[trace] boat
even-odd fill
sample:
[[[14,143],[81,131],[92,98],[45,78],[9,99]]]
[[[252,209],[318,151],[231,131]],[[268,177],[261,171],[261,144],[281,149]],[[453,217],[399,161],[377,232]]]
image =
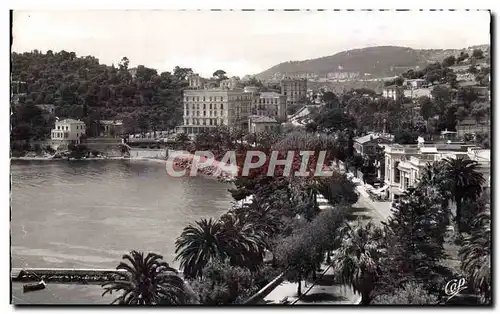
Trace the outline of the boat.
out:
[[[23,286],[23,291],[24,293],[34,291],[42,290],[46,288],[46,285],[44,281],[42,279],[41,281],[35,284],[27,284]]]

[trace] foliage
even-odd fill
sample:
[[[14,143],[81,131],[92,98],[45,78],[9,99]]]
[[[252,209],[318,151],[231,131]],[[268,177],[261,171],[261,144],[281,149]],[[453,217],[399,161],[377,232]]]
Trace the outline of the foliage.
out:
[[[333,175],[322,182],[322,185],[320,190],[322,195],[328,200],[330,204],[334,205],[347,204],[351,205],[357,202],[359,197],[356,191],[355,185],[352,181],[348,180],[345,174],[335,172]]]
[[[474,57],[476,59],[483,59],[484,57],[483,51],[480,49],[474,49],[472,53],[472,57]]]
[[[266,246],[265,240],[267,233],[263,228],[258,228],[251,223],[246,221],[244,216],[232,211],[222,216],[220,220],[205,219],[195,222],[195,225],[188,225],[183,231],[176,241],[176,249],[177,259],[181,261],[180,267],[182,268],[185,276],[189,278],[203,277],[202,269],[211,261],[218,259],[224,260],[229,259],[232,265],[245,267],[251,270],[255,270],[263,262],[264,250]]]
[[[453,66],[456,62],[456,60],[455,56],[450,56],[446,57],[442,62],[442,65],[445,67]]]
[[[460,157],[456,158],[448,158],[444,159],[444,164],[447,181],[447,186],[448,190],[456,204],[456,220],[457,228],[460,232],[463,228],[461,221],[462,213],[462,207],[463,201],[467,199],[476,200],[480,195],[482,190],[481,186],[485,183],[485,179],[479,171],[479,166],[478,162]]]
[[[362,297],[361,304],[369,304],[372,298],[371,294],[374,289],[381,273],[380,264],[381,259],[385,252],[383,231],[370,222],[363,227],[360,221],[354,227],[347,225],[340,232],[342,246],[333,254],[332,263],[334,272],[341,284],[350,285],[354,291],[360,293]]]
[[[418,136],[420,135],[419,132],[409,129],[403,129],[401,130],[399,129],[394,132],[394,142],[400,144],[404,145],[409,144],[415,144],[417,141]]]
[[[112,303],[135,305],[178,304],[186,304],[189,297],[183,280],[177,275],[177,271],[169,266],[167,263],[162,261],[162,256],[155,253],[148,253],[145,258],[143,252],[132,251],[122,257],[127,262],[120,262],[116,269],[125,271],[125,275],[126,279],[120,279],[119,276],[114,280],[103,284],[104,291],[103,296],[109,293],[116,292],[123,292]]]
[[[63,51],[55,53],[48,51],[44,54],[37,51],[24,53],[12,53],[12,80],[26,82],[25,95],[21,105],[40,104],[55,104],[56,116],[68,118],[83,119],[89,128],[92,122],[101,119],[123,119],[126,132],[131,132],[173,128],[182,120],[182,109],[181,102],[182,90],[188,86],[186,79],[188,74],[192,73],[191,69],[176,67],[172,73],[166,72],[158,74],[156,70],[141,66],[137,67],[136,77],[132,78],[128,70],[129,61],[125,56],[118,67],[99,64],[99,60],[91,56],[79,57],[73,52]],[[47,129],[43,132],[34,132],[39,135],[25,134],[21,138],[46,136],[51,129]],[[22,128],[22,124],[15,122],[13,128]],[[20,121],[26,122],[30,119],[21,118]]]
[[[463,245],[459,253],[461,260],[461,267],[468,277],[468,281],[477,292],[481,293],[483,303],[491,303],[491,287],[492,283],[491,272],[491,251],[492,247],[491,238],[491,231],[490,204],[487,204],[482,211],[477,217],[475,221],[470,235],[464,239]]]
[[[192,280],[191,285],[201,303],[205,305],[217,305],[238,303],[238,301],[242,301],[251,296],[255,291],[253,283],[253,277],[249,270],[239,267],[232,266],[228,261],[224,262],[217,260],[208,263],[203,269],[203,278]]]
[[[276,257],[279,263],[286,271],[287,278],[292,282],[298,282],[297,295],[301,296],[301,284],[308,276],[312,274],[315,280],[316,271],[323,260],[324,253],[335,248],[335,236],[338,229],[342,223],[347,211],[347,207],[337,207],[330,210],[323,211],[311,221],[295,228],[289,236],[279,239],[275,251]]]
[[[444,247],[444,236],[448,228],[450,214],[443,196],[439,193],[439,189],[431,186],[420,185],[415,188],[410,188],[397,200],[393,202],[392,213],[387,222],[382,222],[386,227],[388,237],[387,242],[391,244],[388,251],[388,258],[385,263],[385,275],[386,285],[396,287],[398,282],[404,282],[412,278],[429,286],[434,284],[433,280],[439,277],[436,273],[438,262],[445,256]]]
[[[423,285],[412,281],[406,283],[403,288],[400,288],[389,294],[376,296],[372,301],[371,304],[402,305],[434,305],[438,303],[438,299],[435,295],[431,294],[425,289]]]
[[[183,231],[176,241],[176,259],[181,261],[180,266],[186,278],[192,278],[201,277],[203,268],[212,260],[227,258],[227,252],[225,251],[227,240],[223,231],[223,226],[221,222],[211,218],[208,220],[204,219],[196,221],[194,225],[188,225]]]

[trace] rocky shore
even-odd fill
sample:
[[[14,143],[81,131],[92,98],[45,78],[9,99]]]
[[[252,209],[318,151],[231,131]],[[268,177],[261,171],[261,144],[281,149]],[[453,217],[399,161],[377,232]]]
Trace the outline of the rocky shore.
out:
[[[198,165],[198,169],[197,173],[203,175],[216,177],[219,181],[226,182],[232,182],[234,179],[233,172],[234,168],[230,165],[223,164],[215,160],[214,160],[211,165],[203,165],[205,164]],[[193,154],[188,156],[176,157],[173,162],[173,169],[177,171],[186,170],[191,171],[193,163]]]

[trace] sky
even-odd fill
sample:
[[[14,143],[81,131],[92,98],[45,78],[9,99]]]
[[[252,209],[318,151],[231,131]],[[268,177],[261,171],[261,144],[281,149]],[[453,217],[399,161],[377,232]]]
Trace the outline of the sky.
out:
[[[209,77],[218,69],[224,69],[229,76],[243,76],[247,74],[256,74],[282,62],[311,59],[331,55],[346,50],[373,46],[390,45],[417,48],[462,48],[474,45],[490,43],[490,16],[488,11],[440,11],[430,12],[408,11],[404,12],[356,11],[300,11],[296,12],[272,11],[245,12],[241,11],[125,11],[14,11],[12,31],[13,38],[12,51],[21,52],[34,50],[73,51],[80,56],[92,55],[98,58],[101,63],[117,65],[125,55],[130,61],[130,66],[144,65],[162,72],[171,71],[175,66],[188,67],[203,76]]]

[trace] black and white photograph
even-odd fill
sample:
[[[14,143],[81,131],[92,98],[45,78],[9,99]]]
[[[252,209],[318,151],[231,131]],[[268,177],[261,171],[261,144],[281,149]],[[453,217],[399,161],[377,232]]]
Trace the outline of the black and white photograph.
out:
[[[14,9],[10,11],[9,117],[10,121],[10,303],[17,307],[30,305],[215,306],[326,306],[374,307],[379,305],[420,306],[493,306],[491,191],[492,155],[492,23],[495,13],[489,10],[301,9],[189,9],[127,10]]]

